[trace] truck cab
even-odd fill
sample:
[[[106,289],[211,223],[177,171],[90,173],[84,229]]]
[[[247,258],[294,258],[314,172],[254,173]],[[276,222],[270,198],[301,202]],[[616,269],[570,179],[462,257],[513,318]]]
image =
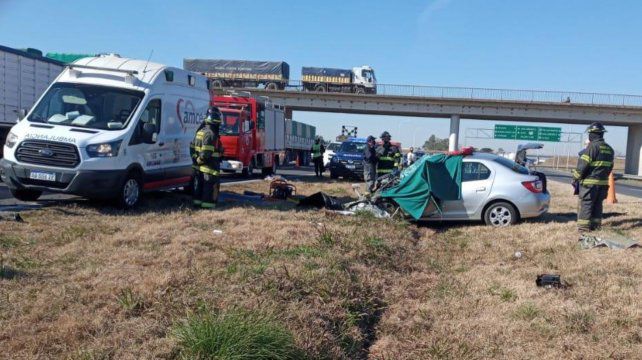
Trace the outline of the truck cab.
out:
[[[213,96],[212,105],[217,106],[223,115],[221,130],[221,140],[225,150],[220,170],[227,172],[240,172],[244,175],[251,176],[256,168],[261,169],[263,175],[274,173],[278,165],[285,157],[285,119],[283,110],[269,103],[263,102],[251,97],[227,96]]]
[[[377,84],[375,75],[374,71],[371,66],[365,66],[355,67],[352,69],[353,75],[353,82],[354,86],[361,87],[364,89],[366,94],[377,94]]]
[[[73,194],[91,198],[117,199],[124,208],[138,205],[143,191],[188,186],[191,180],[191,161],[189,146],[199,125],[203,120],[209,103],[207,80],[204,76],[179,69],[145,61],[122,58],[116,54],[81,59],[70,65],[58,76],[25,117],[11,129],[4,146],[4,159],[0,160],[0,178],[9,188],[13,196],[21,200],[35,200],[45,191]]]

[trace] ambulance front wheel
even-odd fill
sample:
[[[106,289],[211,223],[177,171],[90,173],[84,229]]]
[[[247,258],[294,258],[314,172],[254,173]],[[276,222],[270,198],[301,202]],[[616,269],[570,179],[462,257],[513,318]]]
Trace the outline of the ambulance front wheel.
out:
[[[121,207],[125,209],[130,209],[136,207],[140,203],[142,196],[142,181],[140,175],[134,172],[130,172],[127,176],[121,187],[119,197],[119,202]]]

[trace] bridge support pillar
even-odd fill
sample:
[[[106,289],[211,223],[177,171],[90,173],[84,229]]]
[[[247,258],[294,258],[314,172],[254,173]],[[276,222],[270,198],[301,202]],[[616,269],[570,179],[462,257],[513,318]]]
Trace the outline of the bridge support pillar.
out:
[[[628,134],[625,164],[625,172],[626,174],[642,176],[642,158],[641,154],[642,148],[642,125],[629,125],[628,130]]]
[[[287,119],[292,119],[293,113],[292,109],[288,107],[289,108],[285,108],[284,117]]]
[[[453,151],[457,150],[459,146],[458,143],[459,132],[460,122],[460,116],[458,115],[451,115],[450,120],[450,124],[449,147],[449,151]]]

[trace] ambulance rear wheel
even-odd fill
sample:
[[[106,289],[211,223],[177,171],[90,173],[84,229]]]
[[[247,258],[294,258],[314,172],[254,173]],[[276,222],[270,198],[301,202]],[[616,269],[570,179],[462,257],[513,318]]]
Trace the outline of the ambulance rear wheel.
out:
[[[42,191],[33,190],[25,189],[11,189],[10,191],[13,197],[21,201],[35,201],[42,195]]]
[[[266,84],[265,89],[268,90],[272,91],[280,89],[276,83],[271,82]]]
[[[317,92],[326,92],[326,89],[324,85],[319,84],[314,87],[314,91]]]

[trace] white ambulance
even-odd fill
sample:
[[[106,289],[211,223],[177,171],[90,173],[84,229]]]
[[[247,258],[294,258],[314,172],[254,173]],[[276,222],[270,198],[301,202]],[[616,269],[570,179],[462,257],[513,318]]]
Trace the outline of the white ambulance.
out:
[[[117,198],[123,207],[132,207],[138,204],[144,191],[188,186],[191,179],[191,162],[189,144],[206,113],[209,102],[208,84],[204,76],[176,68],[139,60],[122,58],[116,55],[80,59],[67,67],[56,79],[23,119],[11,129],[4,146],[4,159],[0,160],[0,176],[16,199],[34,202],[45,190],[83,196],[89,198]]]

